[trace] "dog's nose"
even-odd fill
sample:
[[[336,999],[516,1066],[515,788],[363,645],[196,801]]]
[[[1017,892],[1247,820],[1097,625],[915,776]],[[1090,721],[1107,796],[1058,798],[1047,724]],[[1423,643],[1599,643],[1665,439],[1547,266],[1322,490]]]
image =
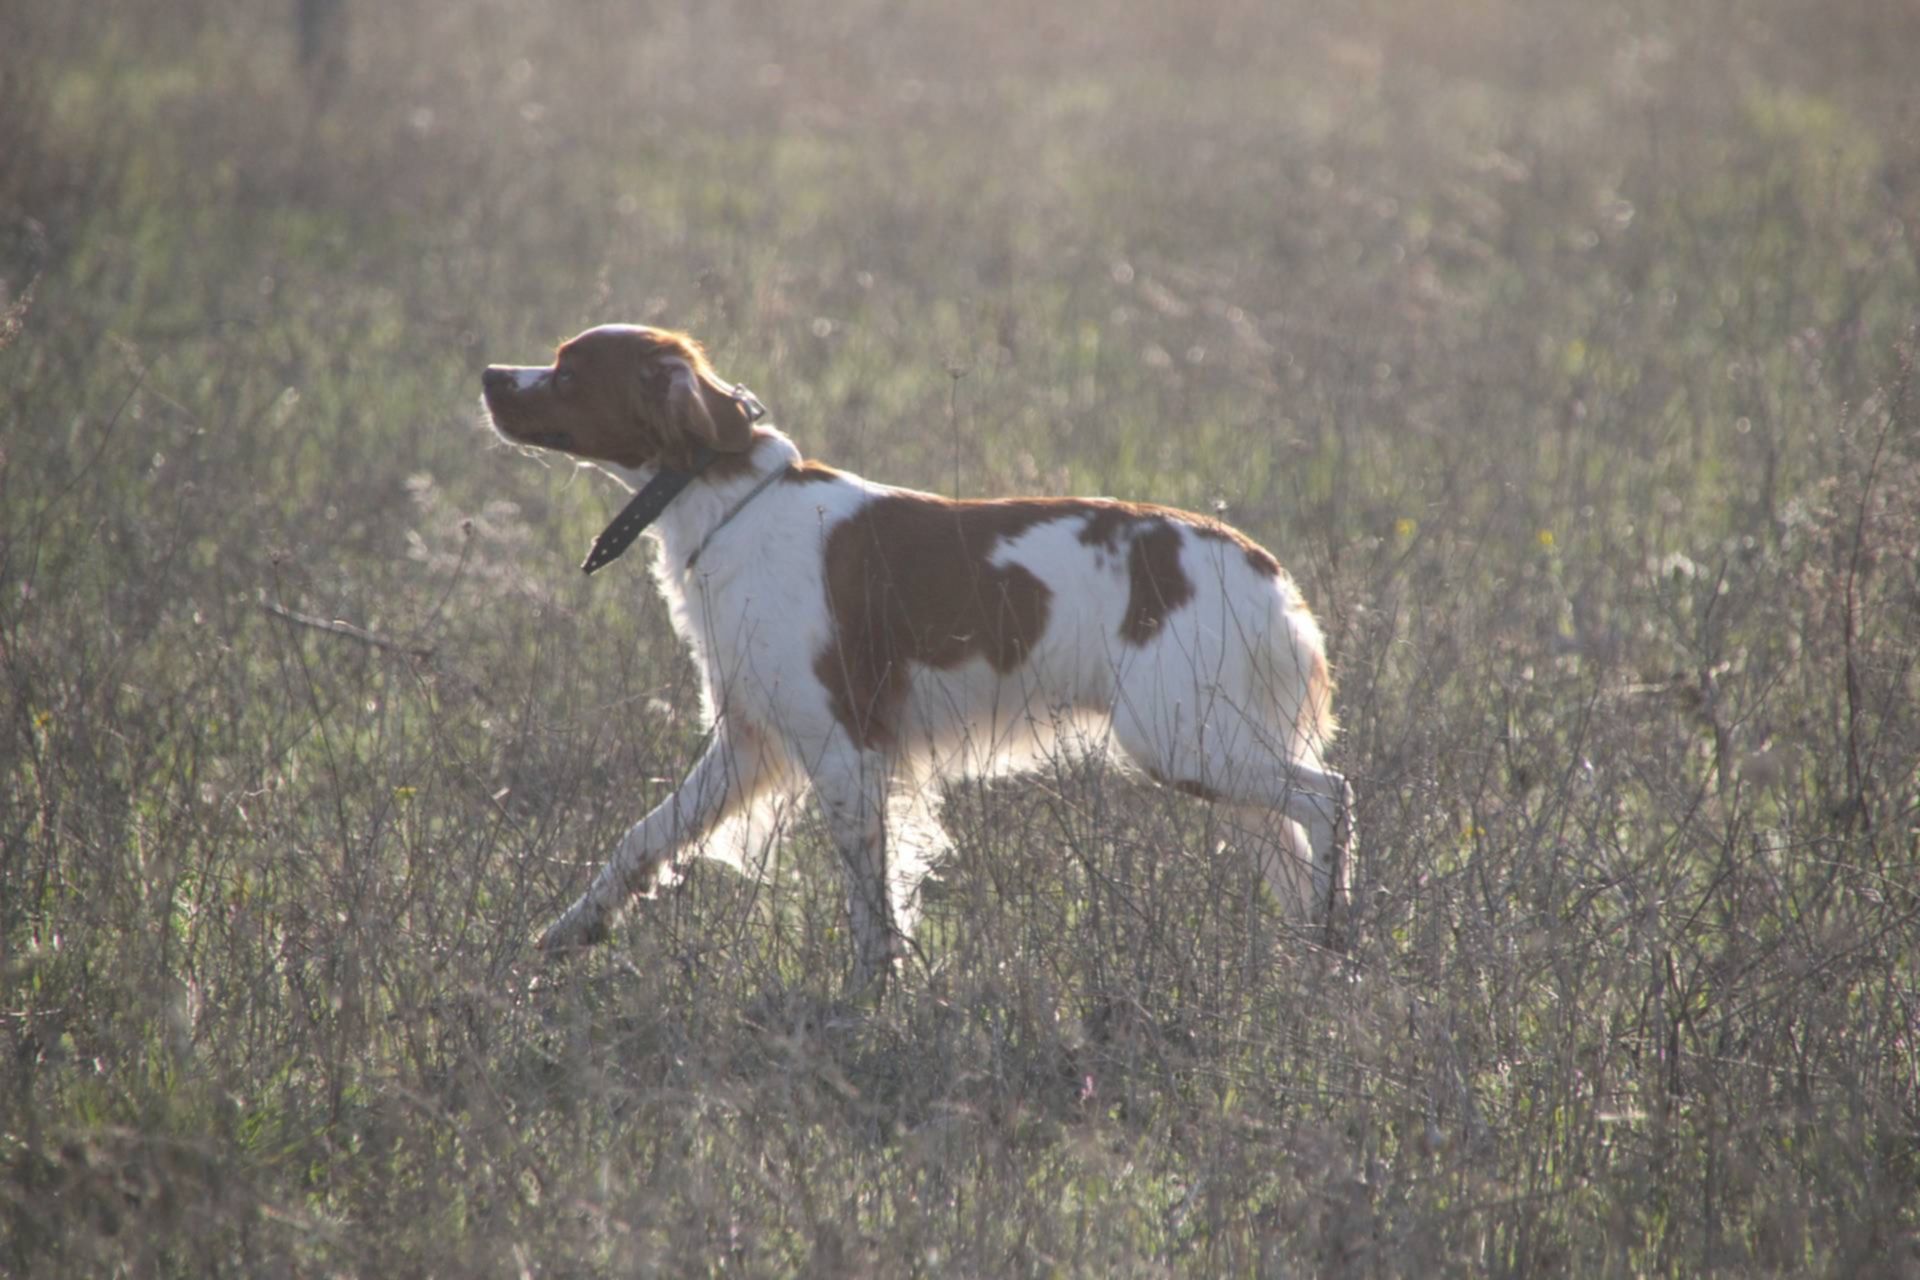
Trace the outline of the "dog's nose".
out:
[[[490,392],[511,390],[516,384],[516,376],[511,368],[496,365],[487,367],[482,376],[484,390]]]

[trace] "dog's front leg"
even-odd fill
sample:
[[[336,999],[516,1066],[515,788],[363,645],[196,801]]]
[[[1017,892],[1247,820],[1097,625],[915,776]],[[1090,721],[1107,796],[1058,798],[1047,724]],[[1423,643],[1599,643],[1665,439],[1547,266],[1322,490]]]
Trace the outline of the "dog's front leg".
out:
[[[680,787],[628,831],[586,892],[544,932],[537,945],[542,951],[553,952],[595,945],[605,940],[630,896],[652,888],[679,848],[702,839],[729,815],[753,798],[762,776],[761,755],[751,735],[729,733],[724,724]]]

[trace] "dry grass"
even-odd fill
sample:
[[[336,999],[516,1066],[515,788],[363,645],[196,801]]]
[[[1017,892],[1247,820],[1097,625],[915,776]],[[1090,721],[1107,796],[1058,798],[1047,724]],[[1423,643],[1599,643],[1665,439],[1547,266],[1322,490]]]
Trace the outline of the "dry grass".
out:
[[[348,4],[343,60],[298,73],[288,11],[214,0],[150,7],[23,0],[0,54],[0,1272],[17,1275],[1920,1274],[1920,445],[1912,383],[1920,234],[1919,24],[1904,4],[1460,5],[959,6]],[[1200,807],[1084,771],[948,797],[960,851],[931,895],[921,961],[877,1007],[844,1004],[838,882],[813,828],[767,887],[701,868],[584,967],[541,976],[526,942],[696,749],[691,675],[640,575],[572,568],[615,499],[601,484],[488,447],[473,412],[478,368],[610,317],[691,327],[813,453],[889,479],[967,493],[1087,491],[1227,508],[1290,564],[1329,624],[1347,732],[1334,761],[1360,788],[1364,942],[1343,961],[1292,940]],[[346,621],[392,646],[288,617]]]

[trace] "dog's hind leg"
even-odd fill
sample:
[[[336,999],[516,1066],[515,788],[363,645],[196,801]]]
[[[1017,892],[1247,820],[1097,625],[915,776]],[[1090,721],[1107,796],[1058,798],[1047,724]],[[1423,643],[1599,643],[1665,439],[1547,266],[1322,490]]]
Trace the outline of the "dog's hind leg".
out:
[[[1157,781],[1231,807],[1235,825],[1261,834],[1249,843],[1249,854],[1283,908],[1303,922],[1324,925],[1331,941],[1341,933],[1348,908],[1354,847],[1353,790],[1344,777],[1312,761],[1285,759],[1229,715],[1219,717],[1224,732],[1149,733],[1134,716],[1115,716],[1115,736],[1127,754]]]

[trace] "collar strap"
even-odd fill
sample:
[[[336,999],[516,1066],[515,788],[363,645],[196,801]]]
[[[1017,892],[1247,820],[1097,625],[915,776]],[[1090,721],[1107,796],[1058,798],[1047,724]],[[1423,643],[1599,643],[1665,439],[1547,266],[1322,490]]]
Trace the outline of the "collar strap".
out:
[[[691,470],[662,469],[638,492],[595,540],[588,556],[581,566],[585,573],[591,575],[623,554],[645,528],[655,520],[692,480],[714,462],[717,456],[713,450],[703,447],[696,452]]]
[[[687,560],[687,570],[692,570],[697,561],[717,535],[757,497],[774,483],[786,475],[791,468],[791,463],[784,463],[764,477],[743,497],[739,500],[705,536]]]

